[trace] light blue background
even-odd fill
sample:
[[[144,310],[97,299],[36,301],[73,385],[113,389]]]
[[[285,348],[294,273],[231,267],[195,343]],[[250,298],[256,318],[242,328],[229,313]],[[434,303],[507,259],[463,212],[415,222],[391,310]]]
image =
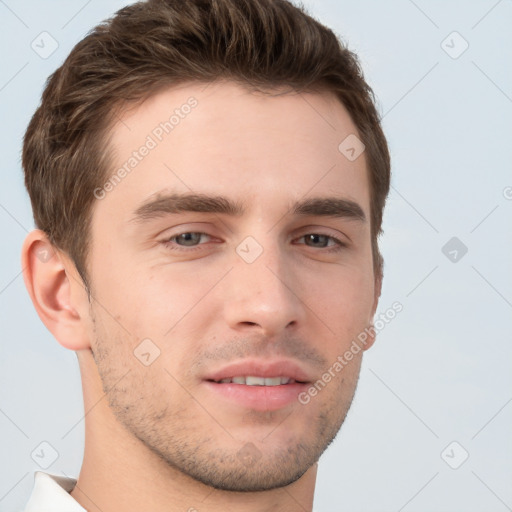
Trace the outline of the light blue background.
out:
[[[311,13],[336,31],[360,57],[367,79],[376,92],[392,155],[393,170],[392,189],[385,216],[382,250],[386,259],[384,287],[379,310],[384,312],[396,300],[405,308],[380,334],[376,345],[367,353],[354,403],[340,436],[321,459],[314,511],[512,511],[512,285],[512,171],[512,1],[379,1],[311,0],[305,3]],[[40,97],[45,80],[89,29],[127,3],[121,0],[59,1],[0,0],[0,134],[1,148],[0,227],[1,231],[0,302],[0,512],[15,511],[24,506],[33,485],[32,473],[39,468],[29,455],[43,441],[49,442],[60,454],[48,472],[77,476],[81,464],[84,428],[80,376],[75,355],[59,346],[38,319],[23,284],[19,254],[24,237],[33,226],[30,205],[23,185],[20,161],[22,135]],[[467,461],[457,469],[450,468],[440,454],[454,440],[469,453]],[[43,31],[49,32],[60,47],[44,60],[31,49],[31,43]],[[457,59],[450,57],[440,44],[456,30],[470,46]],[[454,264],[440,250],[455,235],[469,248],[467,254]],[[452,35],[443,46],[454,54],[461,50],[463,41]],[[452,461],[460,457],[461,447],[449,453]]]

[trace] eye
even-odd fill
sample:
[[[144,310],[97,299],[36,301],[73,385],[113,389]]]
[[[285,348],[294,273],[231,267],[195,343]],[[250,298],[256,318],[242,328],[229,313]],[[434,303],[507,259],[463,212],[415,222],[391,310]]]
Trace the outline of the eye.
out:
[[[200,244],[201,240],[205,241],[205,237],[210,239],[210,235],[200,232],[185,232],[173,236],[168,239],[163,241],[163,244],[169,248],[179,250],[174,246],[185,247],[195,247]]]
[[[323,248],[332,247],[329,251],[335,251],[340,250],[347,245],[337,238],[332,236],[316,233],[309,233],[302,236],[297,239],[298,240],[304,239],[305,243],[303,244],[311,247],[323,249]]]
[[[182,232],[167,239],[162,242],[164,246],[172,250],[186,250],[187,247],[192,249],[212,240],[211,236],[202,232]],[[344,242],[333,236],[317,233],[308,233],[295,240],[305,240],[297,243],[319,249],[327,249],[327,252],[338,251],[347,246]]]

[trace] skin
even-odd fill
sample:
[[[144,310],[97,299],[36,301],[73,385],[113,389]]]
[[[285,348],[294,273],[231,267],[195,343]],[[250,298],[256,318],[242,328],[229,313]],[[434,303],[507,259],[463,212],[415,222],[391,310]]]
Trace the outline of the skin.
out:
[[[363,350],[305,406],[296,400],[277,410],[258,410],[221,398],[207,387],[202,377],[228,363],[257,358],[260,362],[283,357],[296,363],[314,383],[373,321],[382,282],[373,272],[370,230],[370,199],[365,154],[351,162],[337,149],[341,141],[357,131],[344,106],[329,93],[262,95],[226,81],[208,85],[193,83],[159,92],[141,104],[124,110],[112,128],[113,170],[118,169],[170,113],[193,96],[199,103],[125,178],[93,206],[91,230],[92,242],[88,263],[91,291],[90,301],[72,261],[37,229],[27,237],[23,249],[24,279],[38,313],[60,344],[78,354],[83,384],[86,438],[83,465],[72,496],[88,511],[267,511],[311,511],[318,458],[339,431],[355,392]],[[245,206],[242,216],[195,212],[169,213],[144,222],[133,221],[135,211],[145,202],[168,192],[224,196]],[[293,215],[290,204],[312,196],[345,198],[360,204],[367,221],[312,215]],[[256,260],[248,264],[235,249],[250,235],[263,250]],[[144,338],[160,355],[146,367],[133,353]],[[204,232],[195,245],[183,246],[173,235]],[[315,234],[336,237],[347,245],[339,249],[332,239],[305,236]],[[48,249],[51,259],[37,257]]]

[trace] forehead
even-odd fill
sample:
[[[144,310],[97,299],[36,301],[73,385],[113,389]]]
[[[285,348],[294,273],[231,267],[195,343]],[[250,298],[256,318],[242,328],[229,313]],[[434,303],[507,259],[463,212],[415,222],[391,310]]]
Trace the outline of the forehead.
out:
[[[107,192],[100,208],[123,209],[129,204],[134,206],[162,190],[211,194],[229,196],[250,206],[252,200],[265,208],[282,201],[283,197],[297,199],[311,193],[317,195],[338,193],[359,202],[368,216],[369,196],[365,154],[354,160],[348,159],[340,149],[340,143],[357,135],[357,130],[344,106],[330,93],[293,93],[276,90],[271,95],[253,92],[231,81],[210,84],[190,83],[160,91],[142,103],[121,112],[111,132],[111,147],[114,155],[110,178],[105,181]]]

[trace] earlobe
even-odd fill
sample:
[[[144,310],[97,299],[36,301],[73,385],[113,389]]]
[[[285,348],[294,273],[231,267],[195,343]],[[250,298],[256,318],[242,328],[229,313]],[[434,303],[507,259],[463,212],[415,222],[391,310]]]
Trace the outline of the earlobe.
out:
[[[380,270],[375,277],[374,294],[374,300],[372,312],[372,318],[374,317],[376,312],[381,293],[382,289],[382,284],[383,276],[381,271]]]
[[[371,313],[371,317],[369,320],[369,324],[365,331],[368,336],[364,346],[364,350],[368,349],[375,343],[376,339],[377,333],[373,324],[373,319],[375,315],[377,308],[382,289],[382,273],[380,272],[375,275],[374,292],[374,299]]]
[[[84,314],[87,310],[85,306],[87,295],[80,280],[75,278],[72,274],[74,267],[61,251],[54,248],[43,231],[34,229],[26,238],[22,250],[22,265],[24,282],[36,310],[41,320],[61,345],[71,350],[82,350],[90,347]]]

